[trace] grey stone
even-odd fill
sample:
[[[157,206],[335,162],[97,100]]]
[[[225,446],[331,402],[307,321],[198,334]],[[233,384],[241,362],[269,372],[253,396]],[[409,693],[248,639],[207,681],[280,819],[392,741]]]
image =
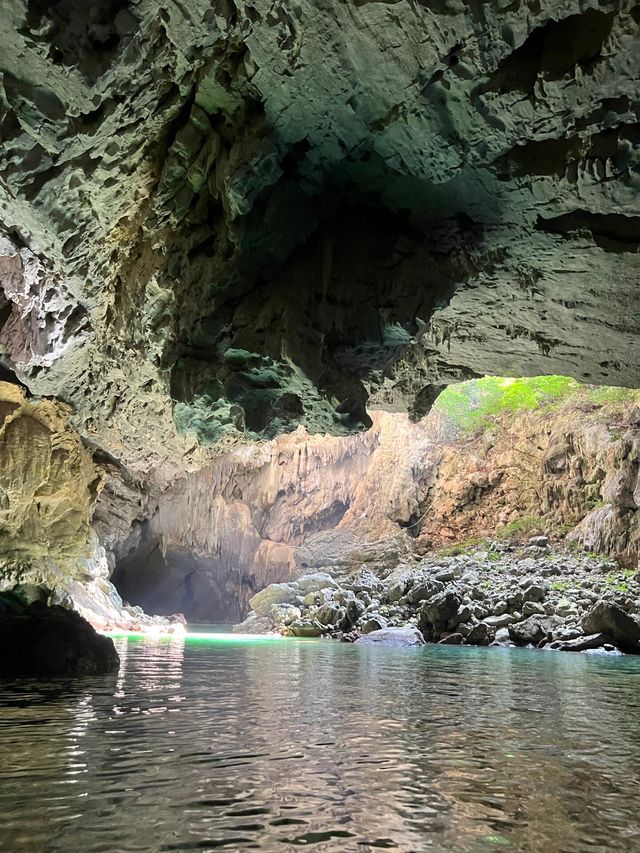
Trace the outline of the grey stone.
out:
[[[525,617],[533,615],[545,615],[546,613],[545,608],[539,604],[533,601],[528,601],[523,604],[522,612]]]
[[[299,607],[289,604],[277,604],[272,606],[269,612],[269,617],[276,626],[282,625],[287,626],[301,617],[301,611]]]
[[[290,583],[275,583],[269,585],[257,593],[251,598],[249,603],[253,611],[259,616],[268,616],[273,605],[282,604],[295,604],[299,597],[299,587]]]
[[[456,614],[460,605],[460,600],[457,594],[452,590],[446,589],[422,604],[419,616],[419,627],[425,634],[428,632],[435,635],[441,634],[446,628],[448,623]]]
[[[379,645],[395,647],[418,647],[424,645],[424,638],[419,630],[414,627],[400,627],[396,628],[387,628],[371,632],[357,639],[354,645]]]
[[[495,634],[495,630],[485,622],[481,622],[470,630],[465,639],[467,644],[474,645],[489,645],[494,638]]]
[[[365,619],[362,623],[362,630],[364,634],[368,634],[380,630],[387,628],[388,622],[384,617],[378,614],[373,614],[365,618]]]
[[[295,584],[299,590],[299,594],[303,596],[311,592],[319,591],[328,588],[336,588],[338,585],[334,579],[327,572],[317,572],[305,575],[296,579]]]
[[[406,597],[407,601],[413,604],[418,603],[423,600],[428,600],[444,589],[444,584],[434,579],[428,579],[423,581],[419,581],[407,592]]]
[[[531,644],[536,646],[541,642],[545,640],[550,640],[553,632],[562,626],[562,621],[559,617],[553,616],[539,616],[531,616],[520,622],[509,626],[509,630],[510,638],[518,645],[524,645]]]
[[[640,622],[613,603],[599,602],[592,607],[583,618],[582,623],[583,630],[587,633],[605,633],[612,637],[615,644],[625,651],[640,653]]]
[[[513,615],[506,613],[496,616],[490,616],[483,620],[484,623],[492,629],[505,628],[513,623],[514,619]]]
[[[438,644],[449,645],[459,645],[464,643],[464,636],[460,633],[452,633],[447,635],[438,641]]]

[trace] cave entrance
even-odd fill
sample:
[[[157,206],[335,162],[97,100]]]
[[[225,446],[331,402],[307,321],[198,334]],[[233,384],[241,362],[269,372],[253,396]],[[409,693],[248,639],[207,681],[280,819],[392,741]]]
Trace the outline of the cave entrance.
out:
[[[170,548],[164,551],[156,538],[145,538],[139,546],[118,561],[111,580],[125,602],[142,607],[145,612],[165,616],[182,613],[189,623],[232,624],[241,621],[248,607],[248,600],[255,591],[248,578],[228,571],[222,574],[216,558],[202,558],[183,548]]]

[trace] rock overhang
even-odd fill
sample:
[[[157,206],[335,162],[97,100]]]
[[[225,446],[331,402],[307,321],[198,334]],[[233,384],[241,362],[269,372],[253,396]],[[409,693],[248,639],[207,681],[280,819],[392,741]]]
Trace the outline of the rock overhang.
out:
[[[52,6],[13,0],[3,41],[0,185],[0,218],[4,235],[2,360],[36,393],[57,396],[74,405],[76,427],[95,444],[140,474],[200,467],[224,442],[263,439],[302,425],[313,431],[342,434],[368,426],[367,406],[407,409],[419,418],[444,384],[479,375],[570,374],[583,381],[637,386],[640,155],[639,7],[632,2],[457,3],[367,2],[230,3],[186,4],[100,0],[91,16],[74,0]],[[17,354],[21,318],[38,344]]]

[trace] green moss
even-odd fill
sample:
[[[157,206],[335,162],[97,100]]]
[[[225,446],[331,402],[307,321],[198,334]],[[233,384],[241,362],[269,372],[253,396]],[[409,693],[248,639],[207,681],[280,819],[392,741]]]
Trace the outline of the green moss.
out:
[[[439,396],[434,405],[434,410],[453,422],[458,427],[464,431],[470,431],[488,423],[507,412],[514,413],[547,405],[577,392],[581,386],[570,377],[550,375],[528,378],[487,377],[447,387]]]
[[[488,427],[499,418],[509,414],[513,415],[528,410],[554,410],[569,401],[584,405],[606,407],[622,407],[633,403],[640,404],[640,390],[615,387],[582,385],[570,377],[555,375],[518,378],[488,377],[448,386],[437,398],[433,410],[441,415],[447,424],[461,432],[471,432],[481,427]]]
[[[569,581],[555,581],[550,584],[550,587],[552,590],[563,591],[570,587]]]
[[[444,547],[437,552],[437,556],[443,557],[454,556],[481,549],[487,549],[489,546],[489,540],[483,537],[468,537],[453,545]]]
[[[523,517],[508,523],[502,527],[497,529],[496,534],[496,538],[501,539],[507,539],[516,538],[523,534],[530,534],[534,532],[543,532],[545,525],[541,518],[526,516]]]

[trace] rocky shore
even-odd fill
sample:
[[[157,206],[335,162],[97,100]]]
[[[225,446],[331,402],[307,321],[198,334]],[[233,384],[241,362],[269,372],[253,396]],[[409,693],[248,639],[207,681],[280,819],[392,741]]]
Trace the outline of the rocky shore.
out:
[[[502,542],[489,543],[486,548],[454,554],[433,554],[399,566],[385,576],[365,564],[354,574],[340,576],[322,572],[305,575],[292,582],[272,584],[254,595],[250,602],[252,610],[236,630],[244,632],[275,632],[296,637],[327,637],[351,642],[375,632],[401,628],[417,628],[426,642],[450,644],[520,646],[554,650],[613,654],[640,653],[640,572],[619,568],[615,562],[591,554],[551,551],[547,537],[536,536],[520,547]]]

